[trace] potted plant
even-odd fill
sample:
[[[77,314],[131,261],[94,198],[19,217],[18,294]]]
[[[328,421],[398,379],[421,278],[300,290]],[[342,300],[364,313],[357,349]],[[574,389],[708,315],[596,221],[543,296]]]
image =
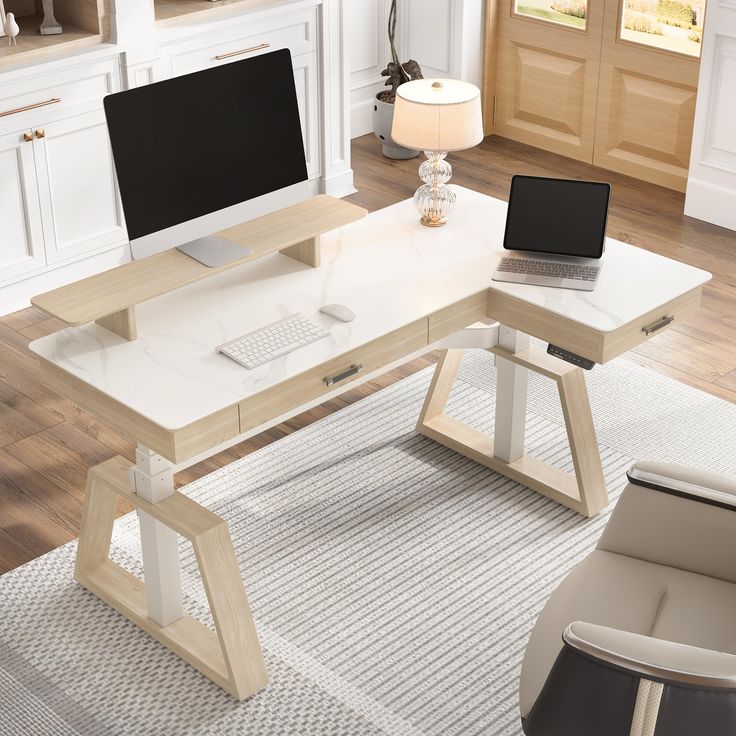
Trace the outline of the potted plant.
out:
[[[374,133],[382,143],[384,156],[394,159],[408,159],[416,157],[419,152],[415,150],[396,145],[391,138],[391,132],[397,88],[405,82],[423,78],[420,66],[416,61],[410,60],[402,64],[399,60],[395,45],[395,36],[397,16],[397,0],[392,0],[388,18],[388,34],[392,59],[381,73],[382,77],[388,77],[384,85],[392,88],[378,93],[374,99],[372,116]]]

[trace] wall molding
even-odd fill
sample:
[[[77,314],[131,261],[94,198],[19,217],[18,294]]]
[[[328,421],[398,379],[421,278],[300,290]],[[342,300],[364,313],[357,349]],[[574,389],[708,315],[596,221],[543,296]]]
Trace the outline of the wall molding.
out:
[[[400,0],[397,24],[397,48],[403,61],[414,58],[420,63],[426,75],[464,79],[481,87],[483,46],[484,0]],[[380,75],[390,58],[387,29],[390,0],[365,0],[350,3],[347,36],[350,42],[350,117],[352,138],[372,132],[371,114],[374,96],[381,90],[385,81]]]
[[[710,5],[707,10],[693,136],[693,140],[684,214],[721,226],[736,230],[736,97],[733,92],[736,87],[736,3],[728,1]]]

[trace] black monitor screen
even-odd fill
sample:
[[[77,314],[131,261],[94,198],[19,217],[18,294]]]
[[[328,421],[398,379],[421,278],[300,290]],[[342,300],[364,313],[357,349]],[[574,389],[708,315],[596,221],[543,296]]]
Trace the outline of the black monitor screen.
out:
[[[604,183],[522,176],[516,175],[512,180],[504,242],[504,249],[594,258],[600,258],[603,252],[610,190],[610,184]]]
[[[104,105],[129,236],[132,240],[306,180],[307,170],[290,52],[285,49],[108,96]]]

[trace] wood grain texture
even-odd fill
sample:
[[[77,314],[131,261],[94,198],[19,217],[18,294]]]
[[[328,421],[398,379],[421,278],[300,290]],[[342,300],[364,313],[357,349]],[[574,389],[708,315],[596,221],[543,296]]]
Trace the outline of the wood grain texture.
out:
[[[264,688],[269,680],[249,603],[246,595],[235,552],[227,526],[224,522],[192,539],[203,583],[217,631],[221,650],[224,656],[231,685],[230,691],[240,700]]]
[[[495,455],[493,437],[444,414],[443,411],[462,359],[463,350],[447,350],[437,364],[416,428],[418,432],[576,511],[586,516],[596,515],[609,504],[598,445],[583,371],[552,356],[533,345],[516,352],[497,346],[489,349],[495,356],[553,379],[557,385],[575,471],[574,477],[530,455],[523,454],[519,459],[509,462]]]
[[[488,289],[482,291],[452,305],[433,313],[429,316],[428,333],[428,340],[430,344],[442,338],[466,327],[476,322],[484,320],[488,314]]]
[[[320,237],[316,236],[299,243],[295,244],[279,251],[281,253],[291,258],[313,267],[319,267],[321,261],[320,242]]]
[[[354,364],[363,366],[361,372],[369,373],[427,345],[427,319],[422,319],[342,355],[261,392],[240,403],[240,431],[245,432],[287,412],[335,389],[335,385],[327,386],[324,378],[341,373]],[[352,376],[340,384],[351,381]]]
[[[593,161],[596,165],[684,192],[687,182],[700,62],[698,58],[620,39],[622,3],[606,3],[601,49],[595,143]]]
[[[253,249],[252,253],[234,262],[218,268],[209,268],[173,248],[141,260],[134,261],[34,297],[31,301],[36,306],[70,325],[78,326],[124,310],[179,288],[296,244],[359,219],[366,214],[366,209],[324,194],[297,204],[221,231],[217,235]]]
[[[4,38],[0,46],[0,68],[29,61],[52,54],[57,54],[63,50],[69,50],[100,43],[102,37],[99,30],[93,31],[79,23],[66,22],[63,27],[63,33],[56,35],[41,35],[38,30],[42,20],[42,16],[38,14],[17,19],[22,30],[17,38],[17,45],[9,46]],[[88,19],[83,19],[82,23],[86,24]]]
[[[443,413],[446,404],[459,370],[464,351],[460,349],[449,349],[443,351],[435,369],[424,403],[419,415],[417,427],[421,427],[426,422]]]
[[[114,457],[90,469],[75,570],[76,580],[239,700],[246,698],[266,686],[268,677],[227,525],[222,519],[179,492],[153,505],[130,490],[128,470],[132,465],[122,457]],[[117,496],[124,496],[135,508],[145,511],[193,543],[202,580],[214,618],[216,635],[200,622],[187,615],[164,627],[148,617],[144,583],[108,559]]]
[[[684,197],[676,192],[493,136],[474,149],[450,154],[455,183],[507,200],[511,176],[516,173],[610,181],[613,191],[607,232],[613,237],[708,270],[714,278],[704,289],[701,311],[661,335],[627,353],[627,358],[645,367],[731,402],[736,402],[736,386],[731,389],[726,376],[736,370],[736,292],[733,275],[736,271],[736,252],[733,247],[733,232],[683,216]],[[0,487],[5,488],[0,517],[0,574],[77,537],[82,503],[19,459],[7,454],[0,457]],[[24,396],[23,413],[29,418],[54,416],[64,425],[77,428],[108,447],[108,458],[120,454],[132,460],[134,447],[116,430],[44,385],[37,360],[25,350],[34,329],[40,329],[48,314],[32,307],[0,319],[0,385],[16,396],[14,407]],[[383,388],[434,363],[437,353],[418,359],[347,392],[177,474],[176,484],[188,483]],[[371,135],[353,141],[352,152],[357,192],[348,199],[372,211],[412,196],[418,184],[415,161],[391,161],[381,156],[379,142]],[[52,435],[47,435],[49,443],[68,448]],[[131,508],[119,504],[119,514]],[[703,370],[709,362],[713,369]]]
[[[135,315],[135,308],[134,306],[97,319],[96,323],[110,331],[129,341],[137,340],[137,329]]]

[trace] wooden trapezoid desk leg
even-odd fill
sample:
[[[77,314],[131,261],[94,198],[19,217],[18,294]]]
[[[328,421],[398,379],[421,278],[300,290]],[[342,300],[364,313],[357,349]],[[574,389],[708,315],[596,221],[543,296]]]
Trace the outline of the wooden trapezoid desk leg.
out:
[[[553,357],[523,341],[515,342],[515,350],[508,349],[502,345],[489,349],[496,355],[498,372],[495,430],[508,433],[503,443],[494,442],[493,437],[445,414],[444,408],[458,371],[463,351],[459,349],[445,350],[438,363],[417,424],[418,432],[586,516],[594,516],[609,504],[584,376],[582,370]],[[523,426],[526,410],[526,370],[533,370],[555,380],[561,401],[575,473],[570,474],[523,452]],[[499,456],[499,443],[504,456]],[[513,372],[510,367],[524,369]]]
[[[268,675],[228,529],[224,520],[180,493],[174,493],[154,504],[131,490],[129,480],[130,462],[118,456],[92,468],[89,473],[75,568],[75,579],[81,584],[236,698],[243,700],[268,685]],[[162,625],[150,617],[146,589],[142,581],[108,558],[118,496],[122,496],[139,510],[188,539],[193,545],[215,624],[215,632],[193,617],[183,614],[173,622]]]

